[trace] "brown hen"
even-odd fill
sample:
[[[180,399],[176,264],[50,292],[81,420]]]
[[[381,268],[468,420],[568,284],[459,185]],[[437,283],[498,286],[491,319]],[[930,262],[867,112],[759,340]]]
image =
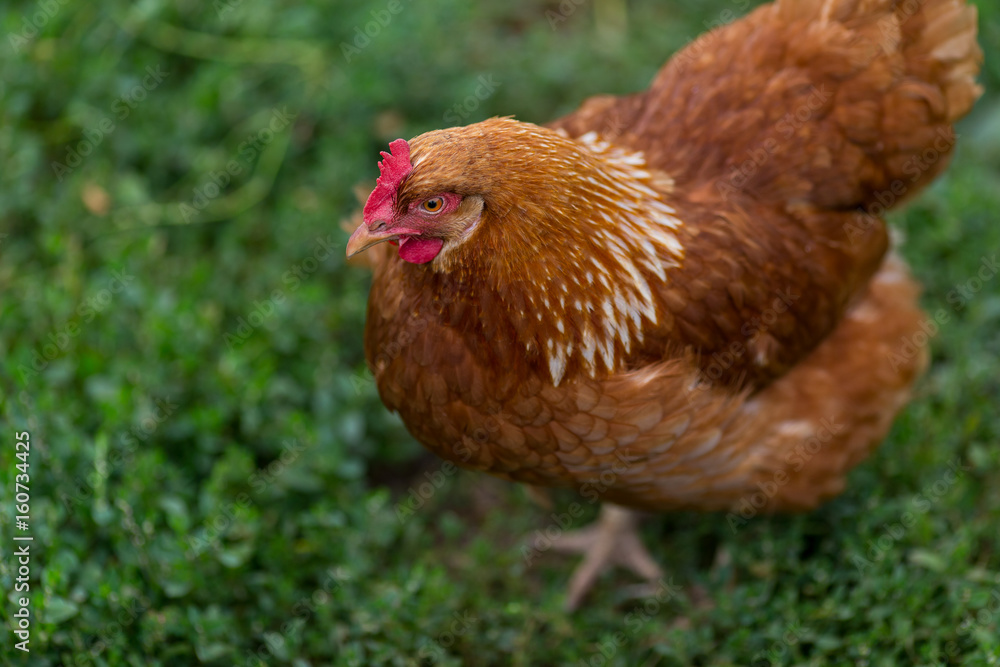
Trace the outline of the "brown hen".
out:
[[[563,538],[557,546],[583,550],[587,556],[571,582],[568,606],[575,607],[604,566],[617,562],[653,579],[660,571],[635,536],[631,509],[725,511],[736,524],[760,512],[809,510],[843,490],[845,475],[883,439],[926,363],[926,352],[911,353],[924,321],[906,265],[890,253],[882,212],[926,186],[943,168],[954,144],[953,123],[966,114],[979,94],[975,9],[958,0],[781,0],[699,38],[665,65],[647,91],[629,96],[591,98],[576,112],[545,127],[503,118],[394,141],[348,248],[349,256],[387,239],[399,245],[372,250],[375,270],[365,333],[366,355],[383,401],[427,448],[459,465],[530,485],[585,488],[607,502],[598,526]]]

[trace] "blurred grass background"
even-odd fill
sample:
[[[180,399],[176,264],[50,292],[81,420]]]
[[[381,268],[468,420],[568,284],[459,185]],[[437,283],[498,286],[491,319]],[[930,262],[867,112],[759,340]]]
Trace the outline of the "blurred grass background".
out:
[[[1000,281],[981,268],[1000,252],[1000,10],[993,0],[979,4],[986,94],[963,125],[952,168],[893,222],[906,238],[902,251],[926,286],[924,304],[949,316],[932,339],[933,367],[884,446],[852,475],[846,494],[810,516],[754,519],[735,536],[722,515],[671,515],[647,521],[643,536],[683,594],[644,602],[621,598],[622,572],[605,576],[584,610],[570,617],[560,609],[573,561],[544,553],[528,565],[520,554],[525,537],[553,522],[517,488],[479,475],[442,468],[381,405],[364,367],[361,339],[369,276],[345,265],[339,221],[357,207],[351,186],[376,175],[377,154],[392,139],[501,114],[541,123],[570,111],[589,95],[641,90],[669,55],[712,25],[746,13],[745,0],[700,2],[512,2],[508,4],[351,2],[142,1],[92,4],[39,0],[0,9],[0,174],[0,389],[2,393],[0,617],[9,625],[15,608],[13,542],[14,431],[31,433],[32,631],[29,656],[12,649],[13,634],[3,636],[3,664],[68,665],[586,664],[591,665],[1000,665],[1000,418],[997,414]],[[712,609],[694,604],[696,585],[715,599]],[[896,529],[904,513],[925,504],[912,526]],[[357,33],[382,18],[367,43]],[[399,509],[409,497],[422,505],[410,514]],[[555,495],[558,510],[575,498],[567,492]],[[957,460],[963,473],[952,482],[947,467]],[[712,566],[719,546],[731,557]]]

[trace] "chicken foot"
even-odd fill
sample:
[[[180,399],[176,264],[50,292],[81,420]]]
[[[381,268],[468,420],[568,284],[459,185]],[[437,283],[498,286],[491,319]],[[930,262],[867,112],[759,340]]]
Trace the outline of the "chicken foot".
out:
[[[628,569],[649,582],[658,580],[664,575],[643,544],[638,533],[638,513],[610,503],[604,503],[597,521],[581,530],[565,533],[552,540],[552,548],[560,552],[584,554],[584,558],[573,574],[569,584],[565,606],[568,611],[576,610],[599,575],[614,565]]]

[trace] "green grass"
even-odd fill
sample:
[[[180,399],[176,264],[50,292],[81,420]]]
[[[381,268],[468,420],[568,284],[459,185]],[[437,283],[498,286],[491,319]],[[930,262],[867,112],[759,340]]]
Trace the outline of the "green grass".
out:
[[[0,171],[0,393],[0,587],[5,592],[0,617],[9,625],[15,612],[14,433],[30,432],[31,654],[11,649],[16,637],[5,631],[0,661],[17,665],[324,665],[328,664],[849,665],[1000,664],[1000,359],[1000,281],[969,282],[1000,247],[1000,8],[980,1],[987,93],[961,128],[952,169],[891,222],[906,235],[902,251],[926,286],[924,306],[949,315],[931,341],[933,366],[884,446],[852,474],[846,493],[810,516],[756,518],[734,535],[722,515],[682,514],[650,518],[642,533],[674,585],[647,601],[623,599],[624,572],[604,576],[582,612],[562,612],[563,589],[576,562],[545,552],[526,564],[521,545],[554,520],[513,485],[447,467],[423,450],[381,405],[364,369],[361,338],[369,277],[345,265],[339,220],[356,208],[351,185],[376,175],[376,156],[389,140],[443,126],[486,76],[499,84],[461,123],[509,113],[539,123],[569,111],[590,94],[641,90],[668,55],[743,2],[630,3],[623,34],[612,3],[585,2],[552,29],[545,13],[558,3],[408,3],[347,63],[342,45],[390,3],[147,2],[20,4],[0,12]],[[11,42],[37,14],[45,23],[35,35]],[[567,491],[554,494],[558,513],[580,498]],[[695,585],[706,589],[715,607],[695,604]],[[580,526],[598,510],[584,500]],[[731,559],[712,565],[721,547]]]

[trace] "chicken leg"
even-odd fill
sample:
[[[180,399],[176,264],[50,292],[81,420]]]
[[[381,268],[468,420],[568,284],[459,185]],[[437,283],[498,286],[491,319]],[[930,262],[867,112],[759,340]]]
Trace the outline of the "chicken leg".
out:
[[[638,514],[630,510],[607,502],[602,505],[599,518],[596,522],[580,530],[562,534],[552,541],[552,548],[562,552],[583,554],[584,558],[573,574],[569,584],[565,608],[570,612],[577,608],[600,574],[615,564],[630,570],[649,582],[662,578],[662,571],[643,545],[637,530]]]

